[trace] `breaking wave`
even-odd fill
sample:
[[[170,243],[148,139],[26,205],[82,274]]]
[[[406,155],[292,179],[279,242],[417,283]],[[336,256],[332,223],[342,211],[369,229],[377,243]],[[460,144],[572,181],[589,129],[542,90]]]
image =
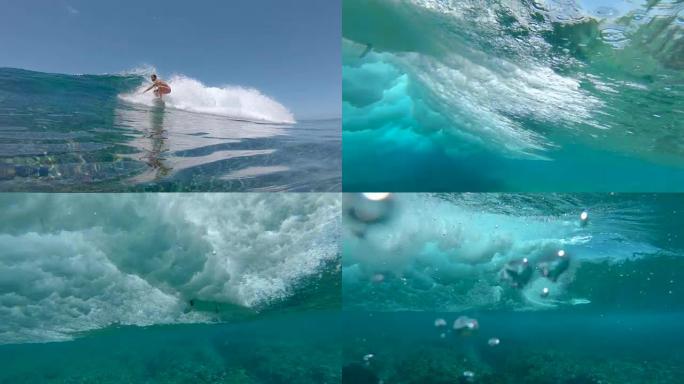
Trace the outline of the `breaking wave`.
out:
[[[225,307],[243,311],[260,311],[292,298],[300,287],[318,283],[326,268],[337,263],[340,201],[337,195],[303,194],[174,194],[126,195],[30,194],[0,196],[3,220],[0,226],[0,343],[68,340],[78,333],[120,324],[141,326],[165,323],[205,322],[215,320],[214,308]],[[200,303],[207,303],[207,311],[200,310]]]

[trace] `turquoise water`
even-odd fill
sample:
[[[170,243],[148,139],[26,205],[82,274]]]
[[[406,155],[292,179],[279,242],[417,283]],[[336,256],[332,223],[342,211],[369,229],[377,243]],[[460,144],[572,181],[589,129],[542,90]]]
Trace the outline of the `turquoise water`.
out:
[[[282,194],[260,193],[222,194],[4,194],[0,194],[0,362],[0,383],[334,383],[340,381],[339,310],[341,303],[339,239],[341,202],[338,194]]]
[[[343,3],[343,122],[345,191],[397,191],[626,192],[683,191],[684,182],[684,70],[684,1],[657,1],[446,1],[434,0],[368,1],[348,0]]]
[[[195,79],[179,75],[167,79],[174,90],[162,103],[156,102],[151,94],[139,94],[148,82],[142,71],[116,75],[71,75],[43,73],[0,67],[0,191],[94,192],[157,191],[339,191],[341,187],[340,120],[297,121],[285,106],[256,90],[230,86],[222,88],[206,86]]]
[[[290,194],[254,193],[232,194],[4,194],[0,194],[0,355],[0,382],[55,383],[363,383],[678,383],[683,371],[684,269],[683,194],[347,194]]]
[[[450,330],[456,314],[450,313],[420,312],[366,313],[352,312],[346,314],[345,322],[343,359],[344,363],[343,383],[368,384],[377,382],[414,384],[423,383],[529,383],[533,384],[664,383],[679,383],[684,372],[682,353],[683,336],[681,330],[682,314],[646,314],[595,315],[567,313],[472,313],[479,323],[479,330],[471,335],[460,335]],[[435,319],[445,319],[448,325],[440,329],[434,326]],[[494,338],[500,341],[496,346],[489,346],[489,340]],[[472,372],[472,378],[466,376],[465,372]],[[370,353],[374,356],[364,360]]]
[[[425,383],[479,382],[491,383],[678,383],[684,370],[682,321],[684,317],[684,240],[681,229],[684,219],[684,196],[677,194],[395,194],[376,202],[358,194],[346,194],[344,204],[342,294],[345,319],[343,360],[345,365],[344,382]],[[475,329],[454,328],[454,322],[462,316],[478,321]]]
[[[263,316],[257,320],[206,325],[171,325],[140,328],[120,327],[84,336],[74,341],[61,343],[8,345],[0,346],[0,357],[3,362],[0,378],[1,383],[228,383],[232,384],[267,383],[340,383],[339,315],[318,311],[276,316]]]

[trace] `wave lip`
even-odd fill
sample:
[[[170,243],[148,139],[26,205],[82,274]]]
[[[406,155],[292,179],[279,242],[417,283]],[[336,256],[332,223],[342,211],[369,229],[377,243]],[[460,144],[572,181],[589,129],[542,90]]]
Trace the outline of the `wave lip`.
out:
[[[165,105],[176,109],[199,113],[225,116],[235,119],[284,124],[292,124],[296,122],[293,114],[284,106],[275,100],[263,94],[256,89],[237,86],[214,87],[208,86],[197,80],[183,75],[173,75],[168,82],[172,89],[172,93],[164,97]],[[155,97],[152,92],[142,93],[149,85],[145,83],[132,92],[120,94],[118,98],[131,103],[153,106],[155,102]]]

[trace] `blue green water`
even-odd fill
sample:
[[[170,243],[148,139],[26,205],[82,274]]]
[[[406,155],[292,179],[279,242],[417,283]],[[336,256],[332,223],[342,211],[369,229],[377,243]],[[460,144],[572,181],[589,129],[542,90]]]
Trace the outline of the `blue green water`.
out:
[[[389,195],[245,193],[241,194],[2,194],[0,199],[0,382],[51,383],[372,383],[650,383],[678,383],[683,374],[684,266],[684,194],[393,194]],[[463,316],[478,322],[474,328],[463,328]]]
[[[530,383],[534,384],[663,383],[679,383],[684,372],[681,324],[684,318],[681,314],[647,314],[594,315],[563,313],[473,313],[479,322],[480,329],[472,335],[461,335],[449,330],[456,314],[433,312],[370,313],[348,312],[345,318],[343,359],[344,363],[343,383],[368,384],[377,382],[414,384],[423,383]],[[448,325],[441,329],[434,327],[435,319],[446,319]],[[493,338],[499,339],[499,344],[490,346],[488,341]],[[472,372],[472,379],[465,376],[464,372]]]
[[[684,371],[684,334],[681,328],[684,313],[684,239],[681,228],[684,223],[684,195],[675,194],[478,194],[393,194],[383,200],[371,200],[360,194],[345,194],[342,267],[343,307],[345,312],[344,347],[345,382],[424,383],[678,383]],[[479,326],[472,330],[454,327],[454,322],[461,316],[476,320]],[[474,378],[463,376],[472,371]]]
[[[345,191],[511,191],[515,192],[682,191],[684,187],[684,61],[684,1],[532,1],[348,0],[343,2],[343,121]]]
[[[0,191],[48,191],[52,192],[97,191],[339,191],[341,187],[341,145],[340,120],[297,121],[285,106],[256,90],[233,86],[209,87],[189,77],[177,75],[167,79],[174,91],[162,103],[156,102],[150,92],[144,95],[139,93],[148,83],[142,71],[118,75],[68,75],[43,73],[0,67]]]
[[[257,320],[206,325],[171,325],[140,328],[120,327],[85,336],[70,342],[42,344],[21,344],[0,346],[0,358],[2,362],[1,383],[224,383],[228,384],[289,383],[340,383],[339,316],[335,313],[317,311],[275,316],[263,316]]]
[[[338,194],[206,193],[178,194],[21,194],[5,193],[0,196],[0,383],[335,383],[340,381],[339,310],[341,303],[339,238],[341,201]]]

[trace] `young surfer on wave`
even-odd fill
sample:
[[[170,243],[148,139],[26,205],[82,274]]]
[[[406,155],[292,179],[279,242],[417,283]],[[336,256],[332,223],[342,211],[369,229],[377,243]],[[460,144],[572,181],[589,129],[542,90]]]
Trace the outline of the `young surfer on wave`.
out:
[[[169,85],[165,82],[159,79],[156,74],[152,74],[151,77],[153,84],[142,93],[144,93],[152,89],[152,88],[156,88],[154,91],[155,96],[159,97],[161,100],[163,95],[171,93],[171,89]]]

